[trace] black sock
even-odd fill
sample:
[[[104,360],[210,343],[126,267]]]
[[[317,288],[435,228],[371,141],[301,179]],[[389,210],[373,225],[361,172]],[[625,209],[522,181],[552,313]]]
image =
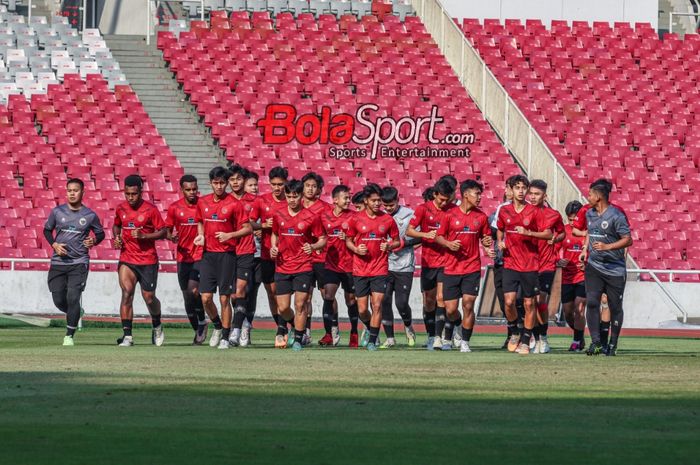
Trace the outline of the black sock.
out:
[[[455,323],[451,321],[448,319],[446,319],[445,324],[445,340],[449,340],[448,341],[452,340],[454,331]]]
[[[532,335],[533,335],[536,341],[538,341],[540,340],[541,332],[540,330],[541,328],[539,324],[536,324],[532,331]]]
[[[547,337],[548,329],[548,322],[546,322],[540,325],[540,335],[546,337]]]
[[[358,334],[358,322],[359,320],[358,307],[356,303],[348,306],[348,314],[351,326],[351,334]]]
[[[428,337],[434,337],[436,334],[436,327],[435,312],[424,312],[423,316],[426,329]]]
[[[507,323],[508,331],[508,335],[511,336],[516,335],[516,336],[520,334],[519,328],[518,327],[517,320],[515,321],[508,321]]]
[[[123,331],[124,336],[132,336],[132,332],[133,320],[129,320],[121,319],[122,323]]]
[[[309,304],[309,313],[306,322],[306,331],[309,332],[310,332],[312,327],[312,322],[311,307]]]
[[[574,341],[576,341],[580,343],[583,343],[584,339],[584,331],[582,330],[574,330]]]
[[[277,324],[277,330],[276,335],[280,335],[283,336],[287,334],[288,332],[287,327],[287,323],[281,316],[277,315],[275,315],[275,319]]]
[[[469,342],[473,332],[473,327],[472,329],[468,329],[463,327],[461,328],[462,334],[462,339]]]
[[[525,345],[525,346],[529,346],[530,340],[532,336],[532,330],[529,330],[525,329],[522,334],[521,339],[521,343]]]
[[[435,337],[442,337],[445,325],[446,317],[446,312],[444,307],[436,307],[435,320]]]
[[[161,325],[161,315],[156,315],[158,316],[152,316],[152,326],[155,328]]]
[[[374,327],[370,326],[369,329],[370,336],[369,339],[369,343],[376,344],[380,329],[379,327]]]
[[[240,310],[236,310],[234,313],[233,318],[233,323],[232,327],[235,329],[241,329],[244,321],[245,321],[246,317],[245,311],[244,310],[238,311]]]
[[[224,339],[228,340],[229,338],[231,329],[229,328],[223,328],[222,333],[222,339]]]
[[[610,322],[605,322],[601,321],[600,326],[600,333],[601,345],[606,346],[608,343],[609,334],[610,326]]]
[[[457,319],[453,321],[453,325],[455,329],[456,328],[462,325],[462,316],[458,313]]]
[[[305,330],[296,330],[295,328],[294,333],[294,339],[295,343],[297,343],[301,344],[304,333],[305,335]]]
[[[196,298],[196,304],[194,308],[194,310],[199,326],[199,322],[204,322],[205,325],[206,323],[206,315],[201,301],[201,297],[197,297],[199,298]]]
[[[324,299],[323,304],[323,319],[324,329],[327,334],[331,334],[332,330],[333,322],[333,305],[334,301],[333,299],[329,300]]]
[[[73,337],[76,331],[76,328],[67,326],[66,329],[66,336],[68,336]]]
[[[384,329],[387,338],[395,338],[394,325],[393,321],[386,320],[382,320],[382,325]]]
[[[272,316],[275,323],[275,324],[279,325],[279,322],[280,318],[278,314],[273,314]]]
[[[194,312],[193,312],[186,313],[189,322],[193,330],[197,330],[198,326],[198,319],[195,313]]]
[[[211,320],[216,330],[222,330],[223,326],[222,327],[222,322],[219,316],[217,315]]]

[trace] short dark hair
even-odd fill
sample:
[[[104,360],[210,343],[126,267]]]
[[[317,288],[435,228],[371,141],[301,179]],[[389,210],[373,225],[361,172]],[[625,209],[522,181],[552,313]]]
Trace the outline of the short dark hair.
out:
[[[381,187],[378,184],[374,183],[369,183],[363,188],[364,198],[366,199],[372,195],[376,194],[377,195],[381,197],[382,191]]]
[[[228,170],[230,174],[230,178],[231,177],[235,175],[239,175],[244,178],[245,178],[245,168],[238,164],[233,164],[229,166]]]
[[[423,200],[426,202],[432,201],[434,199],[435,191],[434,186],[433,188],[432,186],[427,188],[423,191],[422,196]]]
[[[590,187],[591,190],[594,190],[604,197],[606,201],[610,198],[609,197],[613,184],[609,181],[605,179],[598,179],[591,184]]]
[[[324,182],[323,177],[314,172],[309,172],[302,177],[301,182],[305,183],[309,180],[313,179],[316,183],[319,190],[320,191],[322,191],[324,184]]]
[[[530,188],[535,188],[540,190],[546,193],[548,185],[547,184],[544,180],[539,179],[535,179],[530,182]]]
[[[228,181],[230,174],[229,170],[221,166],[215,166],[209,173],[209,177],[210,181],[217,179],[222,179]]]
[[[391,186],[387,186],[382,189],[381,198],[382,202],[387,203],[391,203],[397,201],[399,192],[395,187]]]
[[[573,200],[566,205],[565,210],[565,214],[568,216],[574,215],[578,213],[582,207],[582,203],[577,200]]]
[[[458,180],[452,175],[447,174],[449,175],[443,175],[443,176],[439,178],[438,182],[439,182],[444,180],[449,182],[453,187],[456,190],[458,184]]]
[[[359,191],[352,196],[351,202],[356,205],[358,204],[362,204],[364,201],[365,196],[364,191]]]
[[[511,183],[511,187],[515,187],[518,183],[522,183],[528,188],[530,187],[530,183],[527,177],[523,175],[515,175],[510,178]]]
[[[289,175],[287,169],[283,167],[280,166],[272,168],[269,172],[268,179],[278,178],[282,179],[286,181],[287,180]]]
[[[246,182],[249,179],[255,179],[256,181],[259,180],[259,176],[256,172],[249,170],[246,169],[244,178],[245,178]]]
[[[80,187],[80,191],[84,190],[84,183],[81,179],[77,178],[70,178],[66,183],[66,187],[71,184],[78,184]]]
[[[483,192],[483,185],[477,181],[471,179],[467,179],[460,184],[460,192],[463,196],[467,190],[475,189],[473,190],[478,190],[479,192]]]
[[[303,184],[301,181],[294,179],[290,179],[285,183],[284,190],[285,194],[296,194],[301,195],[303,192]]]
[[[334,198],[344,192],[350,192],[348,186],[341,184],[333,188],[332,193],[332,197]]]
[[[455,193],[456,187],[456,182],[454,185],[449,179],[441,179],[435,184],[434,188],[435,194],[439,194],[447,197],[451,197]]]
[[[193,183],[191,182],[197,183],[197,178],[193,175],[189,174],[185,174],[180,178],[179,183],[180,187],[183,187],[185,183]]]
[[[515,184],[514,180],[518,175],[513,175],[509,177],[508,177],[505,182],[505,185],[512,188]]]
[[[135,174],[131,174],[133,175],[128,175],[124,180],[124,186],[127,187],[138,187],[139,190],[141,190],[143,186],[143,181],[142,179],[139,175]]]

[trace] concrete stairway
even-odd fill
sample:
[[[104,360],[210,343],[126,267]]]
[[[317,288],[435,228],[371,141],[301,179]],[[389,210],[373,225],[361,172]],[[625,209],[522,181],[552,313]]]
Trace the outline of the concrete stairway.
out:
[[[163,61],[161,52],[155,47],[154,41],[147,47],[144,36],[105,36],[114,57],[119,63],[130,84],[137,94],[157,128],[181,163],[186,173],[195,175],[199,179],[200,191],[209,192],[208,174],[211,168],[225,163],[220,150],[215,145],[206,126],[200,122],[199,117]]]

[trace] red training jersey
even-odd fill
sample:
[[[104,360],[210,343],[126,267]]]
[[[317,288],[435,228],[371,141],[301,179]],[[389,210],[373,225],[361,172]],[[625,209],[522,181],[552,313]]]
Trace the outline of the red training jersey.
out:
[[[552,272],[556,270],[556,263],[558,259],[558,244],[549,244],[550,241],[538,240],[539,254],[539,272]],[[540,226],[542,230],[549,229],[552,231],[555,237],[561,233],[565,232],[565,227],[560,213],[556,210],[549,207],[544,206],[540,208],[540,216],[542,220]]]
[[[520,212],[516,212],[514,204],[505,205],[500,209],[497,224],[497,229],[505,233],[506,248],[504,252],[504,267],[519,272],[539,272],[539,239],[517,233],[515,227],[521,226],[528,230],[538,232],[547,228],[540,228],[541,220],[540,209],[530,204],[526,204]]]
[[[432,200],[422,204],[417,207],[409,223],[413,228],[420,229],[421,232],[426,233],[439,230],[444,213],[444,211],[437,208]],[[446,257],[444,248],[438,245],[434,240],[426,239],[422,239],[421,266],[428,268],[439,268],[445,266]]]
[[[306,243],[312,244],[316,242],[315,238],[319,238],[324,235],[320,217],[314,215],[306,209],[302,209],[295,215],[290,214],[289,208],[277,211],[273,220],[272,232],[277,236],[278,255],[276,259],[276,271],[285,274],[295,274],[312,271],[312,257],[305,253],[302,247]]]
[[[183,197],[177,201],[171,204],[168,209],[165,223],[167,228],[175,231],[178,237],[178,241],[176,247],[176,258],[177,262],[192,263],[200,260],[202,256],[202,247],[194,245],[194,240],[198,233],[198,224],[196,219],[197,207],[197,203],[190,205]]]
[[[353,255],[347,246],[345,239],[340,239],[341,232],[348,233],[350,222],[355,213],[346,210],[336,215],[332,209],[325,211],[322,218],[323,226],[327,234],[328,240],[326,246],[326,255],[325,268],[330,271],[341,273],[352,273]]]
[[[284,197],[281,201],[276,199],[272,193],[261,195],[256,198],[257,210],[259,213],[259,219],[261,223],[265,223],[268,219],[273,218],[278,211],[287,210],[287,203]],[[272,229],[268,228],[262,228],[261,253],[261,260],[272,260],[270,253]]]
[[[366,211],[355,213],[351,220],[347,237],[353,238],[355,246],[365,245],[367,249],[367,254],[363,256],[353,253],[353,275],[361,277],[372,277],[389,275],[388,264],[389,251],[381,251],[380,244],[389,240],[399,240],[399,231],[393,217],[383,212],[379,212],[376,217],[370,218]]]
[[[141,205],[135,209],[130,206],[128,202],[124,202],[118,205],[115,212],[115,225],[122,227],[121,237],[123,245],[120,254],[120,262],[136,265],[150,265],[158,263],[158,257],[155,245],[155,240],[137,239],[132,237],[132,231],[139,230],[145,234],[150,234],[165,228],[165,224],[158,209],[150,202],[142,201]]]
[[[487,215],[477,208],[464,213],[459,206],[452,206],[445,214],[444,220],[441,224],[438,234],[448,241],[460,240],[461,248],[455,251],[445,248],[446,260],[444,272],[447,275],[464,275],[481,271],[480,247],[483,236],[490,236],[491,232]]]
[[[244,216],[242,204],[229,194],[226,194],[222,199],[215,201],[213,193],[200,198],[197,205],[197,221],[203,223],[204,227],[204,240],[205,238],[204,250],[208,252],[236,252],[236,240],[233,239],[222,243],[216,237],[217,232],[231,233],[240,229],[239,225],[241,220]]]
[[[308,211],[321,218],[328,212],[334,209],[327,203],[319,199],[314,202],[314,203],[307,207],[305,207]],[[312,263],[325,263],[328,245],[322,249],[313,252],[312,257]],[[324,235],[328,235],[328,232],[325,227],[325,222],[322,223],[324,231]]]
[[[565,225],[566,237],[561,244],[561,258],[568,260],[568,264],[562,268],[562,284],[574,284],[579,283],[585,280],[585,276],[584,271],[578,268],[579,259],[580,255],[583,251],[585,237],[578,237],[573,235],[573,229],[572,225]]]
[[[245,225],[248,221],[257,221],[260,215],[259,212],[259,204],[257,201],[257,197],[249,193],[245,193],[241,199],[235,199],[240,203],[243,213],[236,228],[239,229]],[[236,255],[254,254],[256,251],[255,241],[252,233],[238,239],[236,245]]]

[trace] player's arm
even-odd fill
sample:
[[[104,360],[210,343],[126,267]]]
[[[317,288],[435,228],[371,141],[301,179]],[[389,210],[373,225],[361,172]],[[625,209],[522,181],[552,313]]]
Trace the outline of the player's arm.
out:
[[[133,231],[135,239],[146,240],[159,240],[165,238],[167,235],[167,227],[163,227],[151,233],[143,233],[141,229],[136,229]]]
[[[123,241],[121,236],[122,232],[122,228],[120,222],[115,221],[115,223],[112,228],[113,238],[113,247],[116,249],[121,249],[123,245]],[[119,214],[115,217],[119,218]]]
[[[388,240],[383,242],[380,245],[380,250],[388,252],[391,252],[401,247],[400,233],[397,225],[393,220],[387,234],[389,238]]]
[[[442,227],[438,233],[435,239],[435,243],[452,251],[458,251],[461,246],[460,240],[449,241],[445,239],[446,230],[444,232]]]
[[[270,254],[271,258],[277,258],[279,252],[278,245],[278,238],[277,233],[273,231],[271,235],[271,241]]]
[[[631,246],[633,242],[631,235],[623,235],[619,240],[613,243],[607,244],[600,242],[595,242],[591,245],[593,249],[599,251],[612,251],[626,248]]]
[[[253,230],[252,225],[248,221],[240,225],[239,229],[235,231],[227,233],[223,232],[217,232],[216,235],[217,239],[221,242],[225,242],[252,234]]]
[[[52,211],[44,227],[44,236],[49,244],[53,249],[57,255],[62,256],[67,255],[67,251],[65,248],[65,244],[55,242],[54,232],[56,224],[54,214],[54,212]]]
[[[543,231],[534,231],[526,229],[521,226],[516,226],[515,231],[520,234],[537,239],[542,240],[548,240],[552,239],[553,235],[552,230],[548,228]]]
[[[325,246],[327,242],[327,237],[324,233],[318,237],[316,242],[312,243],[306,243],[302,246],[305,253],[310,254],[315,251],[322,250]]]
[[[504,239],[504,232],[500,229],[499,228],[496,232],[497,240],[497,246],[500,250],[504,250],[506,249],[506,245]]]
[[[89,249],[100,244],[104,240],[106,236],[102,225],[98,216],[95,214],[92,222],[90,226],[90,230],[94,233],[94,237],[87,237],[83,242],[84,246]]]
[[[201,219],[201,218],[198,219],[197,228],[197,235],[194,240],[193,243],[198,246],[202,246],[203,247],[205,243],[205,230],[204,225]]]

